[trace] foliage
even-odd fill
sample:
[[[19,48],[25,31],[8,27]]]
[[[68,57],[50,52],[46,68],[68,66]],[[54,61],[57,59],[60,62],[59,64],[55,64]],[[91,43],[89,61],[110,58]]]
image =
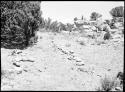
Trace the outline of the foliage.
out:
[[[42,16],[40,19],[40,28],[44,28],[45,26],[45,20]]]
[[[10,48],[15,49],[15,48],[22,49],[23,49],[29,45],[29,42],[30,38],[35,36],[35,31],[37,31],[39,26],[39,20],[41,16],[40,8],[39,3],[39,2],[35,1],[37,2],[29,1],[1,1],[1,7],[0,5],[1,13],[1,47],[9,48],[10,50]]]
[[[111,34],[108,32],[110,31],[106,32],[106,34],[105,34],[103,39],[105,40],[109,40],[111,38]]]
[[[50,29],[50,24],[51,26],[52,19],[48,18],[49,19],[44,22],[46,22],[45,27],[46,25],[46,29]]]
[[[66,27],[66,31],[70,31],[71,32],[74,26],[73,24],[67,23]]]
[[[122,6],[117,6],[119,7],[114,7],[116,8],[111,9],[110,13],[112,16],[113,17],[124,17],[124,7]]]
[[[110,21],[110,20],[106,19],[108,20],[105,20],[105,21],[109,26],[111,22]]]
[[[60,24],[56,21],[52,22],[50,26],[50,30],[58,32],[59,31],[59,27],[58,24]]]
[[[76,17],[75,16],[74,21],[77,21],[79,19]]]
[[[111,22],[109,26],[110,26],[111,29],[116,29],[115,23],[113,22]]]
[[[45,28],[47,30],[54,32],[60,32],[62,30],[67,30],[67,28],[71,26],[69,26],[67,27],[66,25],[61,22],[56,21],[52,21],[52,19],[50,18],[46,19],[42,18],[40,19],[41,23],[40,21],[40,26],[41,28]]]
[[[66,25],[62,23],[60,23],[60,30],[65,30],[66,32],[67,28],[66,30]]]
[[[52,21],[52,19],[50,18],[47,19],[41,18],[40,27],[42,28],[46,28],[44,29],[49,30],[56,31],[58,26],[58,22],[56,21]]]
[[[81,19],[82,20],[85,18],[82,16]]]
[[[94,21],[98,19],[98,18],[102,16],[102,15],[96,12],[92,12],[90,18],[93,22]]]
[[[78,28],[82,27],[84,24],[85,23],[82,23],[74,22],[75,26]]]
[[[96,90],[101,91],[110,91],[115,88],[118,84],[118,82],[114,79],[116,78],[110,78],[106,76],[105,75],[104,79],[101,79],[101,87]]]

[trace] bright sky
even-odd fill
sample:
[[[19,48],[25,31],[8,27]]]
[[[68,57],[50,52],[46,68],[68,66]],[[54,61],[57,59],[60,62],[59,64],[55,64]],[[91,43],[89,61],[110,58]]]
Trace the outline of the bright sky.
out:
[[[73,19],[76,17],[80,19],[82,15],[85,17],[85,18],[90,19],[90,16],[93,11],[97,12],[103,15],[102,18],[105,19],[110,19],[111,17],[111,16],[109,12],[111,9],[117,6],[124,6],[124,1],[42,1],[41,5],[41,9],[43,13],[42,12],[42,17],[46,18],[46,20],[49,16],[54,22],[56,20],[63,23],[73,23]]]

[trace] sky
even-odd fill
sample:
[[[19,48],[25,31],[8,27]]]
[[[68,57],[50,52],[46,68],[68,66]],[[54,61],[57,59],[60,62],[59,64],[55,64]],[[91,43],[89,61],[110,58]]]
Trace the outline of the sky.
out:
[[[124,1],[42,1],[41,3],[42,17],[45,17],[43,18],[48,19],[49,16],[52,20],[52,21],[56,21],[57,20],[58,22],[67,23],[73,23],[73,20],[76,16],[79,20],[80,19],[82,15],[83,16],[87,19],[89,20],[90,18],[91,13],[93,12],[97,12],[101,14],[102,14],[102,19],[110,19],[112,18],[109,12],[111,9],[117,6],[124,6]]]

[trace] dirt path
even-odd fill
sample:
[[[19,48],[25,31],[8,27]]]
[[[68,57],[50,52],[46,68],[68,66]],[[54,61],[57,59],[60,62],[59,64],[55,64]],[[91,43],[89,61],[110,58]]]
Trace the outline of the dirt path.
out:
[[[119,71],[123,71],[123,46],[120,44],[112,45],[111,42],[107,43],[108,44],[94,45],[81,45],[75,41],[79,37],[72,36],[68,36],[60,34],[54,35],[51,33],[42,33],[41,35],[42,37],[36,45],[25,50],[17,50],[15,54],[11,55],[13,51],[14,50],[11,50],[1,49],[1,56],[2,66],[3,68],[6,72],[5,76],[2,78],[2,84],[1,82],[2,88],[0,89],[5,90],[46,90],[50,91],[52,90],[56,91],[59,90],[68,91],[66,90],[73,91],[87,91],[96,90],[96,89],[100,84],[99,80],[107,74],[113,76]]]

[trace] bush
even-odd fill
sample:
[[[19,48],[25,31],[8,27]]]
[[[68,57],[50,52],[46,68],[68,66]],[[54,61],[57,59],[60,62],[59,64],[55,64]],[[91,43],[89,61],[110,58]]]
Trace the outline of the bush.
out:
[[[40,20],[40,27],[53,32],[60,32],[62,30],[67,30],[67,29],[66,25],[60,22],[56,21],[52,21],[52,19],[50,18],[46,19],[42,18]]]
[[[104,79],[101,79],[101,87],[100,87],[96,90],[101,91],[110,91],[115,88],[118,84],[118,82],[114,80],[116,79],[114,78],[110,78],[106,76],[105,75]]]
[[[105,40],[109,40],[111,38],[111,34],[108,32],[106,33],[105,34],[103,39]]]
[[[120,84],[123,84],[124,74],[123,72],[118,72],[117,77],[119,80],[120,78]]]
[[[40,19],[40,28],[45,28],[45,20],[42,16]]]
[[[106,24],[110,25],[111,21],[110,23],[110,20],[105,20],[106,22]]]
[[[124,17],[124,7],[122,6],[118,6],[116,7],[112,9],[111,9],[110,13],[112,16],[113,17]]]
[[[102,15],[96,12],[92,12],[90,18],[92,20],[96,20],[100,17],[102,16]]]
[[[29,41],[31,37],[35,37],[35,31],[37,31],[39,27],[39,21],[41,14],[40,10],[40,6],[39,2],[27,1],[1,1],[1,7],[0,5],[1,13],[1,47],[7,48],[10,49],[15,49],[15,48],[19,49],[23,49],[29,45]]]
[[[57,21],[53,21],[55,22],[52,22],[50,26],[50,30],[52,30],[54,32],[59,32],[59,25],[58,27],[59,23]]]
[[[43,28],[44,28],[49,31],[57,32],[59,30],[58,23],[57,21],[52,21],[52,19],[50,18],[46,19],[42,18],[40,19],[41,23],[40,21],[40,27]]]
[[[117,29],[117,26],[116,28],[115,23],[111,23],[110,26],[111,29]]]
[[[60,23],[60,30],[65,30],[66,32],[67,28],[66,30],[66,25],[62,23]]]

